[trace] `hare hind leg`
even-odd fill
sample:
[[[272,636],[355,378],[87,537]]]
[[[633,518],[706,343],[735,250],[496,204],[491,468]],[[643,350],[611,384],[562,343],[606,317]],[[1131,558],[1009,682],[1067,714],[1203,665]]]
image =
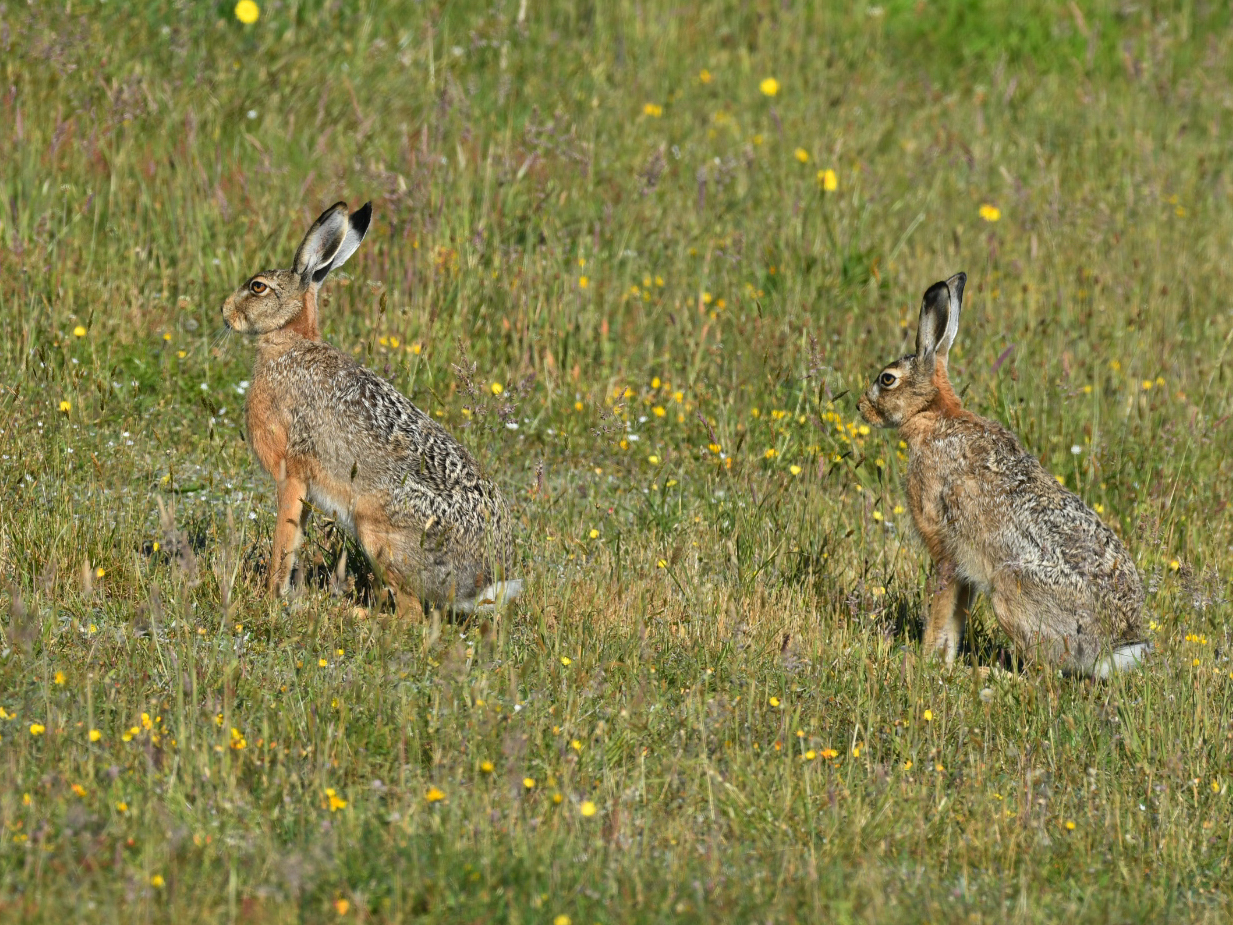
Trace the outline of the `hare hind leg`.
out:
[[[955,660],[976,591],[970,583],[960,579],[952,573],[942,575],[942,586],[935,591],[930,602],[923,643],[927,652],[940,652],[949,667]]]
[[[374,572],[379,586],[383,586],[393,594],[396,611],[402,617],[418,617],[423,615],[422,598],[422,569],[413,544],[409,541],[405,531],[395,526],[381,508],[369,509],[358,508],[353,513],[355,534]]]

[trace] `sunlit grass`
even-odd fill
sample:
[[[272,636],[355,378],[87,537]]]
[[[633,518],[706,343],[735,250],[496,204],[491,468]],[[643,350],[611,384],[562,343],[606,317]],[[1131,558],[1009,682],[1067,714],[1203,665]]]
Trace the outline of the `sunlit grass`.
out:
[[[245,3],[233,6],[9,5],[0,19],[0,591],[10,614],[0,634],[0,921],[233,921],[1226,920],[1230,910],[1233,661],[1229,662],[1230,402],[1228,13],[1030,3],[973,13],[967,4],[622,6]],[[526,596],[500,621],[406,623],[375,594],[357,550],[318,516],[305,547],[305,580],[286,603],[261,596],[274,494],[244,443],[251,347],[221,330],[220,300],[258,268],[286,265],[311,219],[336,199],[375,204],[367,242],[322,293],[322,329],[459,435],[503,487],[517,513]],[[904,509],[905,446],[861,421],[854,400],[874,369],[911,347],[920,293],[958,269],[972,280],[951,371],[967,405],[1001,421],[1125,538],[1146,581],[1154,655],[1146,670],[1103,686],[1017,668],[987,610],[979,609],[969,651],[951,675],[923,656],[916,628],[928,567]]]

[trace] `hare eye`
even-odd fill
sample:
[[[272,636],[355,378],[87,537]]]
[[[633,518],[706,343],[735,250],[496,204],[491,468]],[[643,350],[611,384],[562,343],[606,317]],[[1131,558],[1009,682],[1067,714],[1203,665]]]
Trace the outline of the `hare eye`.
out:
[[[268,287],[265,283],[258,281],[254,281],[249,285],[250,290],[253,294],[260,295],[267,291]]]
[[[880,375],[879,380],[880,385],[887,388],[894,386],[897,380],[896,376],[889,372],[885,372]]]

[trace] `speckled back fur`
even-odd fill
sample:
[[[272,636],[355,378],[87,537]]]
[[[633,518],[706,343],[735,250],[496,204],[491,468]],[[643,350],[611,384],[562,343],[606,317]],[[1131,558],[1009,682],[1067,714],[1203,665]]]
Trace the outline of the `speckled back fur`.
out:
[[[1026,654],[1079,673],[1100,674],[1134,663],[1141,656],[1143,588],[1132,558],[1118,537],[1081,499],[1056,481],[1004,426],[963,409],[947,377],[947,353],[956,333],[965,277],[962,273],[930,288],[922,304],[917,351],[884,368],[860,401],[861,412],[871,424],[898,428],[908,447],[907,493],[912,520],[937,566],[936,585],[926,623],[926,645],[953,660],[974,593],[987,592],[1000,625]]]
[[[505,577],[513,556],[510,516],[500,491],[481,471],[477,461],[457,440],[386,381],[319,338],[316,321],[316,291],[328,271],[346,259],[346,243],[358,248],[368,224],[368,206],[348,218],[344,202],[319,217],[297,253],[295,268],[257,274],[227,300],[222,311],[231,328],[258,333],[257,356],[246,406],[250,444],[278,487],[279,511],[270,576],[272,590],[285,590],[308,511],[313,507],[330,515],[356,535],[370,559],[397,590],[431,604],[470,610],[495,595],[513,598],[519,586]]]

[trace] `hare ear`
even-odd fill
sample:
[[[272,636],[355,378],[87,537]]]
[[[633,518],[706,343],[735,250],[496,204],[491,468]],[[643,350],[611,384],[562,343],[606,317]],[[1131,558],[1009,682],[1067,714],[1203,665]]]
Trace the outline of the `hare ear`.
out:
[[[370,225],[372,211],[371,202],[367,202],[359,209],[348,217],[346,225],[346,230],[340,245],[330,259],[329,266],[319,268],[313,276],[315,282],[321,282],[327,273],[345,263],[354,253],[362,242]]]
[[[957,334],[962,305],[963,292],[967,277],[965,273],[959,272],[945,281],[949,303],[945,329],[936,347],[936,353],[945,358],[948,354]]]
[[[310,228],[296,253],[293,268],[307,286],[311,283],[320,284],[331,270],[343,264],[356,250],[366,234],[371,218],[371,203],[367,203],[348,218],[346,202],[338,202],[325,211]]]
[[[917,356],[926,358],[939,355],[945,359],[957,333],[962,300],[962,294],[966,278],[965,273],[959,273],[945,281],[933,284],[926,292],[922,301],[917,338]]]

